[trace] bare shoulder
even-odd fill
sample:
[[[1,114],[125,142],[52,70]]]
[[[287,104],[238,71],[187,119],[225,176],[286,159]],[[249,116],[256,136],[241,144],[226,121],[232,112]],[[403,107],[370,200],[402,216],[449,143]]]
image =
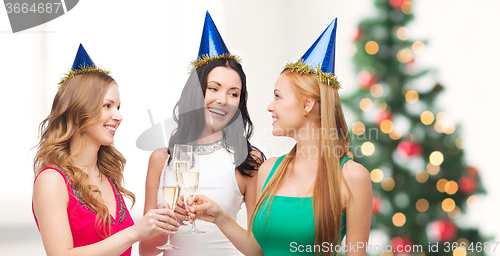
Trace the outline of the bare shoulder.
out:
[[[46,169],[41,173],[37,176],[35,184],[34,190],[36,190],[40,188],[61,188],[59,187],[65,188],[65,180],[59,172],[53,169]]]
[[[348,160],[344,165],[342,169],[342,173],[346,180],[346,181],[351,189],[356,189],[360,187],[362,188],[365,187],[365,188],[369,186],[367,186],[368,184],[371,189],[371,183],[370,174],[368,170],[362,165],[352,160]]]
[[[168,152],[168,148],[164,147],[163,148],[159,148],[152,152],[150,158],[150,164],[153,160],[153,162],[163,162],[163,163],[167,160],[169,155]]]
[[[349,180],[351,180],[356,183],[359,182],[363,182],[370,181],[370,173],[362,164],[358,163],[353,160],[350,160],[346,162],[342,168],[342,174]]]

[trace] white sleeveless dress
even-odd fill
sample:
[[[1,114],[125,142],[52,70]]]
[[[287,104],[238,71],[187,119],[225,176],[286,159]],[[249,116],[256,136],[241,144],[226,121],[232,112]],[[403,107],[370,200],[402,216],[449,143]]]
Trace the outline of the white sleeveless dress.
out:
[[[239,188],[236,178],[234,159],[233,154],[226,149],[226,145],[229,145],[226,136],[224,138],[214,143],[202,145],[197,145],[193,148],[198,152],[200,165],[199,173],[199,187],[196,194],[203,194],[215,202],[235,220],[244,200]],[[231,255],[240,256],[242,255],[225,236],[216,225],[211,223],[200,220],[196,220],[196,226],[199,230],[206,231],[206,233],[200,234],[183,234],[191,229],[191,224],[180,227],[175,235],[171,236],[171,243],[181,249],[176,251],[164,251],[163,255],[204,256],[210,256]],[[164,205],[162,194],[160,188],[158,191],[157,202],[159,206]],[[181,194],[187,197],[183,188]]]

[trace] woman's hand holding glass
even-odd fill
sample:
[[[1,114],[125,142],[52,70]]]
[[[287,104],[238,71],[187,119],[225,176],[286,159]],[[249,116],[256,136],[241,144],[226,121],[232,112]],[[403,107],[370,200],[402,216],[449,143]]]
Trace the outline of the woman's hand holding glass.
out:
[[[191,218],[190,222],[194,222],[194,220],[198,219],[202,220],[216,224],[221,220],[224,215],[224,212],[220,206],[216,203],[207,197],[203,195],[196,195],[195,199],[189,198],[187,200],[187,205],[189,210],[189,214]]]

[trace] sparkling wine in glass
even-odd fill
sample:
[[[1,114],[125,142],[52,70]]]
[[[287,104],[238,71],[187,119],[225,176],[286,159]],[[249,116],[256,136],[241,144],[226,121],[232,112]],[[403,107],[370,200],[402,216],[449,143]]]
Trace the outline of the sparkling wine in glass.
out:
[[[177,183],[175,179],[173,170],[166,165],[165,165],[161,182],[161,185],[163,200],[166,206],[171,209],[174,210],[180,195],[180,187]],[[179,248],[171,244],[170,234],[168,238],[166,245],[155,247],[162,250],[178,250]]]
[[[172,157],[173,173],[175,181],[178,186],[182,186],[183,183],[182,178],[182,173],[190,169],[192,158],[193,149],[192,145],[176,144],[175,143]],[[184,222],[178,219],[178,223],[185,226]]]
[[[194,151],[192,155],[192,160],[190,168],[186,171],[182,173],[182,178],[184,186],[185,189],[192,201],[193,199],[194,201],[194,196],[198,188],[199,182],[199,163],[198,154]],[[198,230],[195,225],[195,221],[193,221],[192,228],[191,230],[185,233],[186,234],[194,233],[197,234],[201,233],[205,233],[205,231]]]

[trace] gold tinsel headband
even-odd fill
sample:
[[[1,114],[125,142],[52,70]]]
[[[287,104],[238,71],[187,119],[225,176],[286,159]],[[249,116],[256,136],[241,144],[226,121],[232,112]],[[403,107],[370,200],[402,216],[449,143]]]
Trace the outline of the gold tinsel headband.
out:
[[[65,75],[58,84],[59,84],[59,88],[64,85],[66,81],[78,75],[84,74],[97,73],[103,73],[108,74],[111,72],[109,71],[98,67],[92,66],[80,66],[79,69],[75,70],[68,70],[70,71],[66,74]]]
[[[298,62],[294,63],[289,63],[285,65],[284,70],[289,70],[293,72],[297,72],[303,75],[312,74],[316,74],[317,78],[322,82],[327,84],[338,90],[342,88],[340,84],[337,79],[337,76],[331,73],[327,73],[322,71],[321,68],[321,64],[319,64],[316,68],[312,69],[309,65],[304,63],[302,59],[301,58]]]
[[[192,61],[189,66],[190,73],[194,70],[212,61],[218,60],[221,59],[231,59],[235,61],[239,64],[241,64],[241,59],[239,56],[227,53],[219,55],[220,54],[214,55],[204,55],[200,57],[199,56],[197,60]]]

